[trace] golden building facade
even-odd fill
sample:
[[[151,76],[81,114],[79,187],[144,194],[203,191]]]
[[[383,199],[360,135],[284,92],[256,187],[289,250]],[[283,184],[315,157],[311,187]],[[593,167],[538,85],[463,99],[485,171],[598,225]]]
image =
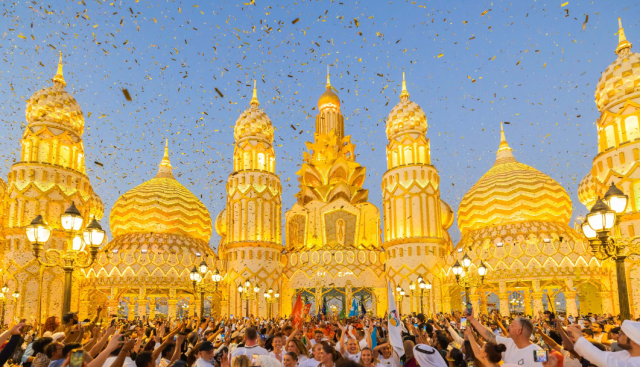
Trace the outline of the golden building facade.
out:
[[[428,126],[427,117],[419,105],[409,100],[409,96],[403,74],[402,91],[400,95],[400,102],[391,110],[386,122],[386,132],[389,142],[387,146],[387,170],[382,178],[384,233],[384,246],[386,257],[386,272],[394,290],[399,286],[407,293],[402,302],[402,311],[442,312],[442,284],[444,257],[452,251],[452,243],[447,231],[453,223],[454,215],[449,205],[440,198],[440,179],[437,169],[431,164],[430,143],[426,136]],[[431,290],[419,289],[419,277],[432,285]]]
[[[315,314],[324,306],[328,312],[348,313],[354,298],[375,314],[383,314],[386,307],[386,291],[384,267],[384,257],[380,241],[380,217],[378,209],[368,201],[368,190],[363,188],[367,170],[355,161],[354,147],[349,136],[344,136],[344,118],[341,112],[341,102],[330,83],[329,74],[325,92],[320,96],[313,143],[307,142],[308,152],[304,152],[301,168],[297,173],[300,191],[296,195],[297,201],[290,210],[285,213],[285,227],[286,245],[282,258],[283,273],[282,282],[282,314],[289,314],[297,293],[301,293],[303,298],[312,305],[311,312]]]
[[[226,184],[227,194],[226,208],[216,218],[216,230],[222,238],[219,246],[218,253],[225,263],[226,279],[223,286],[229,300],[222,305],[223,313],[236,316],[250,314],[266,317],[268,312],[267,305],[276,315],[279,308],[278,300],[273,304],[267,304],[263,296],[264,292],[270,289],[275,292],[282,292],[279,280],[282,271],[280,261],[282,249],[281,234],[281,196],[282,188],[279,177],[275,173],[275,154],[273,146],[274,130],[270,118],[260,107],[254,82],[253,96],[249,108],[238,117],[234,128],[235,146],[233,158],[234,172],[230,174]],[[244,287],[247,279],[252,285],[243,293],[238,290],[239,285]],[[254,286],[259,286],[259,292],[254,292]]]
[[[26,102],[26,127],[21,140],[21,152],[18,161],[12,165],[7,181],[0,184],[0,190],[3,194],[3,222],[2,232],[4,243],[4,256],[3,276],[11,291],[18,290],[21,296],[15,302],[7,303],[4,323],[9,323],[13,316],[28,316],[37,315],[40,306],[43,315],[62,313],[64,275],[61,267],[47,268],[40,274],[41,267],[32,254],[32,247],[25,234],[25,228],[37,215],[41,215],[52,229],[51,238],[43,249],[67,249],[67,234],[61,226],[60,216],[73,202],[83,216],[85,226],[92,218],[101,219],[104,210],[102,202],[94,191],[85,170],[84,147],[82,139],[85,123],[84,117],[79,105],[71,94],[67,93],[61,55],[57,72],[53,78],[53,85],[35,92]],[[72,307],[77,306],[78,292],[77,286],[72,293]],[[74,281],[78,280],[80,276],[76,270]],[[42,284],[42,298],[38,291]]]
[[[465,253],[471,260],[471,265],[464,278],[477,280],[470,283],[469,296],[471,304],[485,312],[490,308],[499,308],[501,313],[506,314],[514,308],[532,315],[543,309],[555,309],[559,305],[565,305],[568,314],[575,316],[589,312],[600,313],[612,313],[614,309],[612,283],[615,283],[615,275],[610,268],[602,267],[592,254],[587,239],[568,225],[572,210],[571,200],[565,190],[552,178],[533,168],[516,160],[501,128],[501,139],[494,164],[464,196],[458,209],[458,225],[461,231],[461,238],[454,252],[446,258],[448,264],[444,302],[445,310],[462,308],[461,292],[465,290],[457,284],[452,267],[457,260],[461,262]],[[482,284],[477,283],[479,276],[476,269],[482,264],[489,270]]]
[[[210,215],[204,204],[175,178],[169,156],[168,143],[165,143],[164,154],[155,177],[131,189],[119,197],[112,207],[110,218],[110,226],[113,238],[102,250],[93,267],[83,272],[85,276],[80,285],[80,315],[93,315],[96,305],[107,306],[110,314],[132,318],[136,316],[155,316],[157,311],[163,314],[173,316],[184,311],[177,308],[186,304],[190,314],[199,313],[201,301],[212,305],[211,312],[220,314],[218,306],[222,297],[220,292],[205,293],[206,299],[202,300],[190,279],[189,272],[204,260],[210,269],[204,277],[209,279],[218,265],[215,253],[209,246],[212,229]]]
[[[592,169],[583,179],[578,188],[579,200],[590,210],[598,197],[602,197],[612,182],[630,198],[625,213],[621,216],[619,224],[621,235],[636,240],[640,234],[640,110],[640,54],[632,52],[632,45],[627,39],[619,18],[619,41],[615,50],[616,58],[603,72],[595,90],[595,101],[601,115],[596,122],[597,130],[597,154],[594,158]],[[640,314],[640,259],[635,255],[625,260],[630,296],[630,304],[631,314],[636,315]]]

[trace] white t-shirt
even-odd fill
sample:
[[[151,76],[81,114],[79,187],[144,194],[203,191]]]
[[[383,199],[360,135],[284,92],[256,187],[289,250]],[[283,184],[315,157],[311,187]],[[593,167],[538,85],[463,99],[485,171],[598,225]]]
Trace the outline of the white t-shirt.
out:
[[[496,340],[498,344],[503,343],[507,348],[503,358],[504,363],[515,364],[521,367],[542,367],[542,363],[538,362],[534,362],[534,350],[541,350],[542,348],[536,344],[532,344],[522,349],[518,348],[512,339],[499,336],[496,336]]]
[[[195,363],[194,366],[195,367],[213,367],[213,364],[201,358],[198,358]]]
[[[563,366],[566,367],[581,367],[582,365],[579,360],[571,355],[571,353],[563,349],[560,351],[564,358],[563,362]]]
[[[360,350],[364,349],[364,348],[368,347],[368,345],[366,339],[367,338],[364,338],[358,342],[359,344]]]
[[[318,367],[318,365],[322,362],[318,361],[317,361],[313,358],[309,358],[299,365],[299,367]]]
[[[245,355],[249,357],[251,359],[254,354],[261,355],[269,355],[269,352],[265,349],[257,345],[253,345],[255,346],[246,347],[248,346],[236,348],[231,354],[232,359],[240,355]]]
[[[381,355],[383,354],[378,354],[377,358],[379,362],[379,364],[385,367],[399,367],[400,363],[400,360],[397,354],[392,350],[392,352],[391,356],[387,359],[386,359]]]
[[[296,366],[300,367],[304,365],[309,359],[309,358],[303,355],[299,355],[298,358],[296,365]]]
[[[353,361],[357,363],[360,361],[361,357],[361,352],[355,353],[357,354],[352,354],[347,351],[346,350],[343,354],[344,357]]]
[[[281,362],[282,364],[283,357],[286,353],[285,351],[281,351],[279,359],[276,355],[273,351],[271,352],[267,355]]]
[[[123,364],[123,367],[137,367],[135,363],[131,358],[127,356]],[[110,367],[114,362],[116,360],[117,356],[111,356],[107,358],[102,367]]]

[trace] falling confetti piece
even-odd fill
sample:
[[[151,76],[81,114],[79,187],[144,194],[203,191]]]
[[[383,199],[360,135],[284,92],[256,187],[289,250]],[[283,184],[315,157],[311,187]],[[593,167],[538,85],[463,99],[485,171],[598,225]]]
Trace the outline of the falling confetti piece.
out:
[[[224,95],[219,91],[217,87],[214,88],[217,93],[218,93],[221,98],[224,98]]]
[[[489,10],[485,10],[485,11],[481,13],[481,16],[483,16],[488,13]]]
[[[297,18],[293,20],[292,23],[292,24],[296,24],[299,20],[299,18]]]
[[[103,167],[103,164],[97,161],[94,161],[94,164],[99,165],[97,166]]]
[[[124,95],[126,100],[128,101],[132,101],[132,99],[128,90],[124,88],[123,87],[122,92]]]
[[[561,4],[561,7],[563,7],[569,4],[569,2],[564,2],[566,3]]]
[[[440,53],[436,56],[439,58],[445,55],[441,53]]]

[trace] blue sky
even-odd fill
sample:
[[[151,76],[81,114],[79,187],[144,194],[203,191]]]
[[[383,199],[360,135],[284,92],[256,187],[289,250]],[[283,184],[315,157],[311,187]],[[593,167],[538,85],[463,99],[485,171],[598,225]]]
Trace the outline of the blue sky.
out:
[[[589,172],[596,149],[595,122],[599,114],[594,102],[594,90],[602,71],[616,58],[617,18],[621,16],[629,42],[640,44],[637,1],[512,1],[254,1],[164,1],[1,1],[0,120],[4,134],[0,142],[0,174],[5,179],[11,165],[19,158],[19,140],[25,128],[25,99],[49,84],[56,68],[59,49],[64,53],[66,88],[80,103],[86,119],[85,140],[87,174],[107,207],[101,224],[107,229],[109,209],[121,194],[154,176],[163,151],[164,137],[169,139],[173,166],[179,180],[203,201],[214,219],[225,204],[225,181],[232,169],[233,127],[238,116],[250,103],[252,79],[257,79],[261,104],[276,128],[277,171],[283,183],[283,212],[293,205],[304,142],[312,140],[316,102],[324,87],[327,63],[332,66],[332,85],[339,90],[347,132],[356,145],[357,161],[366,167],[370,201],[381,207],[380,179],[385,171],[385,118],[398,100],[403,70],[412,100],[422,106],[428,118],[433,163],[440,172],[442,197],[456,210],[464,193],[492,166],[499,140],[499,122],[508,120],[505,131],[517,159],[555,178],[571,194],[575,217],[587,211],[576,197],[578,182]],[[121,88],[128,89],[134,101],[125,101]],[[449,231],[455,241],[460,237],[456,225]],[[216,246],[219,239],[214,233],[210,244]]]

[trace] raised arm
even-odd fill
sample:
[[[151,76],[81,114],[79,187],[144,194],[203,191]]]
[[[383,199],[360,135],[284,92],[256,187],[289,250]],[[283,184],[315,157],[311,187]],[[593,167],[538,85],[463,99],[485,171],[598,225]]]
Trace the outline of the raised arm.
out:
[[[479,360],[483,365],[487,366],[489,361],[486,358],[482,357],[482,355],[480,347],[476,341],[474,335],[473,331],[469,328],[465,329],[464,334],[472,348],[475,358]]]
[[[467,318],[473,326],[484,339],[495,343],[496,341],[496,337],[494,333],[488,328],[483,325],[472,315],[467,317]]]

